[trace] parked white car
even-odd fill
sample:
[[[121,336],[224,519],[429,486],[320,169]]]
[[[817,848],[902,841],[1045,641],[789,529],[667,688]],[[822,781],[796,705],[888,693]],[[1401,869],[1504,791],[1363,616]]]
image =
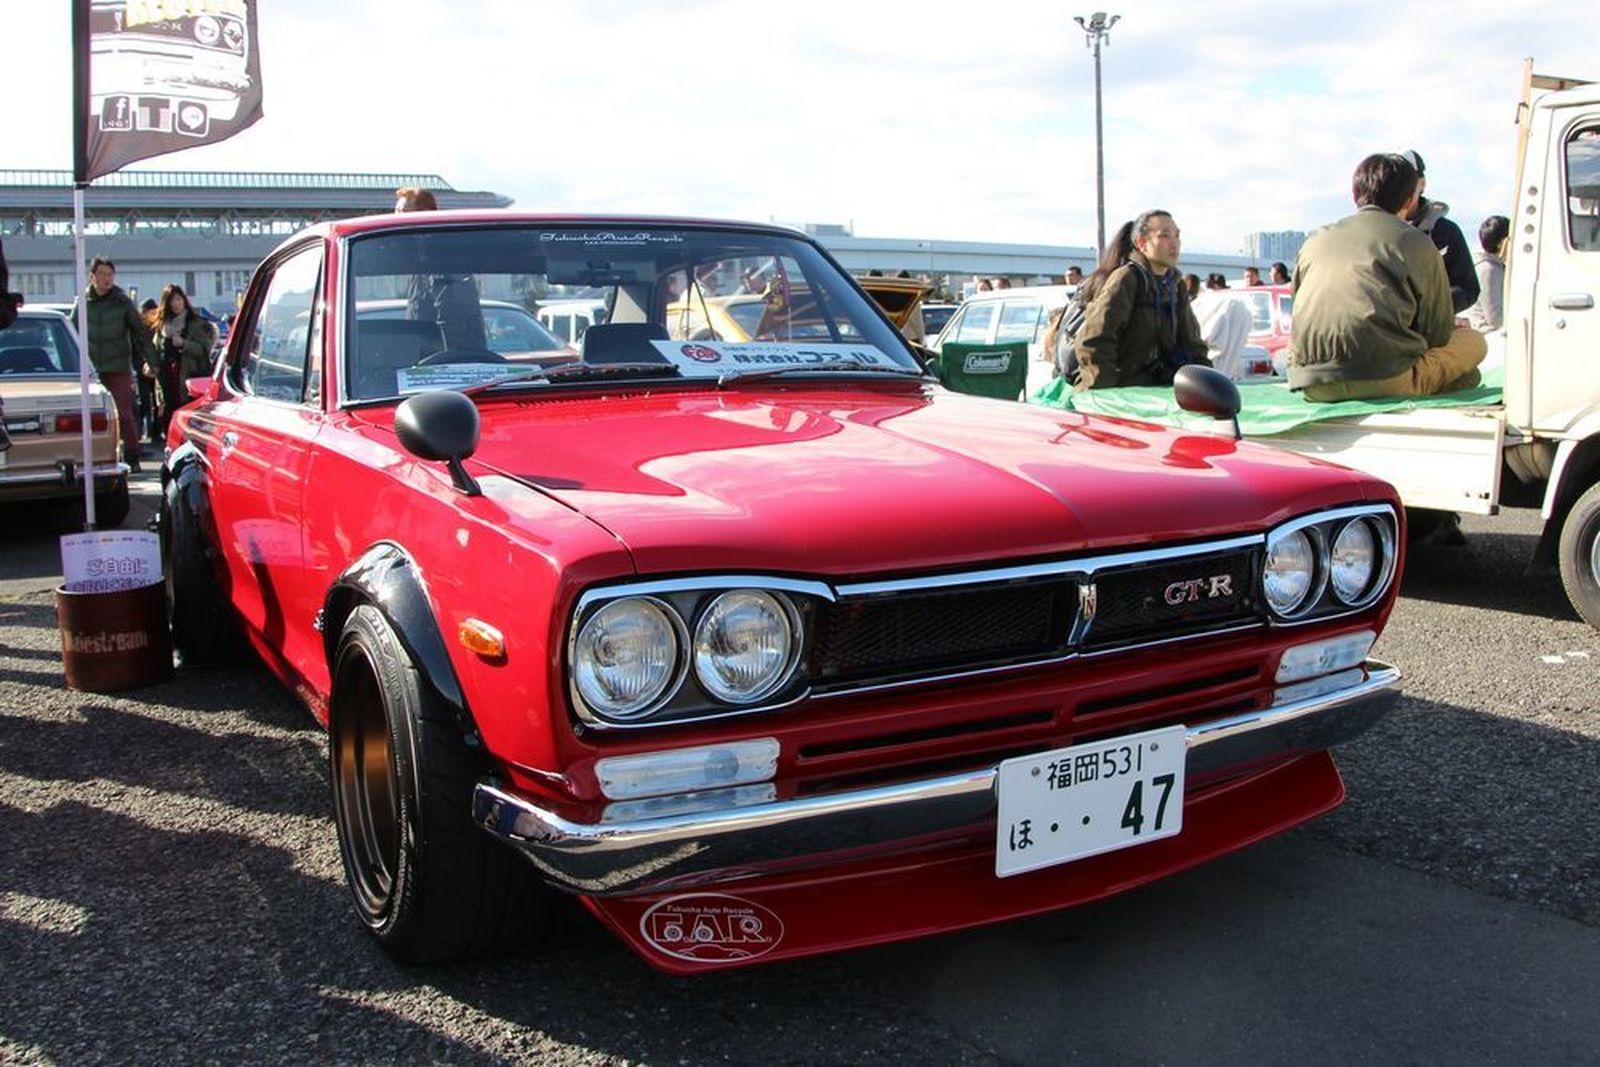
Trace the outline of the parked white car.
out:
[[[997,344],[1024,340],[1028,342],[1029,370],[1026,389],[1029,394],[1053,378],[1054,368],[1043,351],[1042,341],[1051,316],[1066,303],[1077,287],[1069,285],[1051,285],[994,290],[975,294],[966,300],[951,317],[937,337],[927,346],[942,354],[944,343]]]

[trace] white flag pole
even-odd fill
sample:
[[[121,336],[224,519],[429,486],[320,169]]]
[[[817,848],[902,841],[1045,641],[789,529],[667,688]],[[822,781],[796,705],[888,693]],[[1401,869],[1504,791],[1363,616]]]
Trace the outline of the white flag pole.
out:
[[[96,524],[94,489],[93,439],[90,405],[90,364],[87,340],[87,287],[83,281],[87,276],[85,257],[84,185],[75,182],[73,196],[74,224],[74,254],[80,294],[77,303],[76,327],[79,353],[80,401],[82,460],[81,470],[84,486],[85,508],[85,529],[93,531]]]

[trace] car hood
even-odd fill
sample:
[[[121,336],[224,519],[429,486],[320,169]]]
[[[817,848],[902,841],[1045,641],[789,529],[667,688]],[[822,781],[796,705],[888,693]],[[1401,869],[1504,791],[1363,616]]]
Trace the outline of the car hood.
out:
[[[1221,436],[1176,432],[1160,426],[952,394],[936,388],[770,387],[765,383],[715,393],[660,391],[585,398],[524,398],[483,403],[481,441],[471,464],[534,486],[604,526],[628,547],[641,571],[741,569],[846,575],[935,568],[1258,530],[1300,511],[1386,495],[1380,484],[1335,466]]]

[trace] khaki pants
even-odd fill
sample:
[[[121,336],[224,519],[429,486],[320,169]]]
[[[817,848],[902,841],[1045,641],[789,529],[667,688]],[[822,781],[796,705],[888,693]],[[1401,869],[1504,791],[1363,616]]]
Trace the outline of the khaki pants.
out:
[[[1487,349],[1483,334],[1469,328],[1455,328],[1446,345],[1426,351],[1409,370],[1386,379],[1337,381],[1308,386],[1302,391],[1308,400],[1323,402],[1390,396],[1426,396],[1472,388],[1479,384],[1480,378],[1477,368],[1485,356]]]

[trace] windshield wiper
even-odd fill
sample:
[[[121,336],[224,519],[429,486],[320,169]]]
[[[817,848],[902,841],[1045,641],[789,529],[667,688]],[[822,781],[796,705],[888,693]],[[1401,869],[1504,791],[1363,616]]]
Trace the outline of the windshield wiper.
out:
[[[908,368],[860,363],[856,361],[840,359],[804,364],[794,364],[739,373],[727,372],[717,377],[718,388],[740,382],[756,381],[788,374],[814,371],[886,374],[902,377],[926,377],[925,372]]]
[[[571,362],[540,369],[522,371],[487,380],[461,389],[462,394],[470,397],[485,391],[516,383],[535,381],[549,382],[603,378],[626,375],[676,376],[679,372],[674,365],[652,362],[636,362],[593,364]]]

